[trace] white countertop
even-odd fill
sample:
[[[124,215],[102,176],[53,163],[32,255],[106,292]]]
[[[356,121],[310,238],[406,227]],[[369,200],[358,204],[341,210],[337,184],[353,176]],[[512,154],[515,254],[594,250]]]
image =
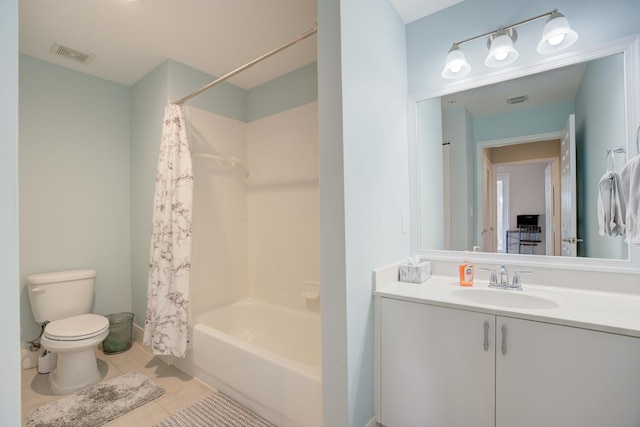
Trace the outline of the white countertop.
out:
[[[459,286],[458,278],[443,276],[432,276],[421,284],[397,282],[390,282],[381,286],[373,293],[377,296],[445,307],[550,323],[624,335],[640,337],[640,296],[626,294],[524,284],[523,291],[504,290],[488,288],[488,281],[475,281],[472,289],[480,289],[492,292],[514,292],[543,298],[557,303],[558,307],[530,309],[487,304],[470,301],[458,297],[454,291],[466,288]]]

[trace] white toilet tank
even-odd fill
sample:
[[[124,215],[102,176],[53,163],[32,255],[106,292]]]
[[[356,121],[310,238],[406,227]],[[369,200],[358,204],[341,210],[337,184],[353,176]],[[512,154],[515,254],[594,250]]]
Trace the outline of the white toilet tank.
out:
[[[36,322],[40,323],[57,320],[83,314],[90,313],[93,300],[96,271],[92,269],[85,269],[29,275],[26,279],[32,312]]]

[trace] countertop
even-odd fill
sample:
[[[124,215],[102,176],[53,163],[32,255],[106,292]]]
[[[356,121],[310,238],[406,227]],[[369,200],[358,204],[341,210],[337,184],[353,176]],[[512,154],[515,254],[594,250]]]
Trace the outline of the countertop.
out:
[[[468,288],[459,286],[457,278],[445,276],[432,276],[421,284],[398,282],[390,282],[378,287],[374,295],[381,297],[478,312],[514,318],[544,322],[636,337],[640,337],[640,296],[609,292],[582,290],[571,288],[553,287],[530,284],[523,284],[524,290],[519,291],[488,288],[488,281],[475,281],[473,286]],[[462,289],[478,290],[490,292],[508,292],[534,296],[555,302],[558,306],[550,308],[520,308],[489,304],[472,301],[457,296],[455,291]]]

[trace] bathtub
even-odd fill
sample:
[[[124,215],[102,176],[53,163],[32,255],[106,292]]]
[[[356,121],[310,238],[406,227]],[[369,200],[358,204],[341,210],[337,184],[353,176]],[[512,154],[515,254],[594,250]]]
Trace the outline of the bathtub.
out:
[[[247,299],[202,313],[195,320],[193,330],[193,363],[198,370],[205,373],[203,381],[247,407],[279,427],[294,426],[322,427],[321,343],[319,315],[297,311],[251,299]]]

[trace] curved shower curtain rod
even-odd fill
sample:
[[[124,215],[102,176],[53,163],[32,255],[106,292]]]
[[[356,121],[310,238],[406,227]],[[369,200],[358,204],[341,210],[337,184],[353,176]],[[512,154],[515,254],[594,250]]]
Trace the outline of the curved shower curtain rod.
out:
[[[314,28],[296,38],[265,54],[232,71],[210,83],[190,94],[176,101],[171,101],[171,104],[176,104],[180,105],[194,97],[241,72],[279,52],[317,33],[317,26],[314,26]]]

